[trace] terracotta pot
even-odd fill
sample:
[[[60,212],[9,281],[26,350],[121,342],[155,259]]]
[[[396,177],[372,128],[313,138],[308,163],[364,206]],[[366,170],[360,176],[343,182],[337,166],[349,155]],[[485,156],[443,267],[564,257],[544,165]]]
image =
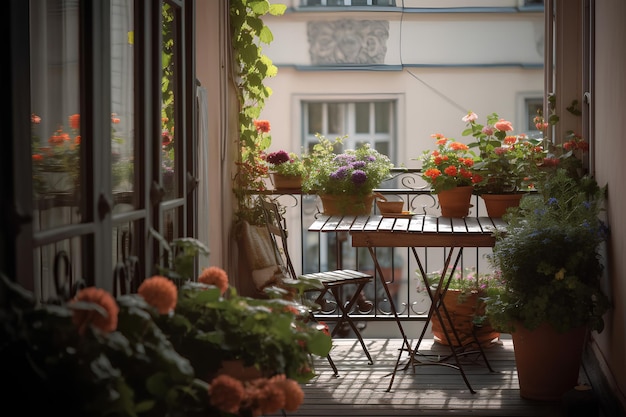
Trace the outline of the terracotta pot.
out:
[[[453,324],[461,341],[460,345],[452,333],[450,323],[445,316],[443,310],[440,310],[443,320],[444,325],[449,332],[453,346],[466,346],[475,342],[472,333],[473,320],[475,315],[484,315],[485,311],[485,305],[480,300],[481,295],[477,293],[472,293],[461,296],[461,290],[449,289],[444,298],[444,303],[449,313]],[[477,326],[475,330],[476,336],[481,346],[486,347],[490,346],[494,341],[500,337],[500,333],[498,332],[487,322],[481,326]],[[441,323],[435,313],[431,319],[432,331],[435,341],[445,345],[449,345],[447,339],[442,329]]]
[[[481,197],[485,203],[488,216],[493,218],[502,217],[506,212],[509,207],[518,207],[523,194],[521,193],[511,193],[507,194],[481,194]]]
[[[375,196],[372,194],[362,196],[360,195],[329,195],[321,194],[319,196],[323,205],[324,214],[329,215],[368,215],[371,213]]]
[[[560,401],[563,395],[577,385],[587,327],[585,326],[573,329],[564,333],[559,333],[548,323],[543,324],[533,331],[528,330],[520,323],[515,323],[515,330],[512,334],[521,397],[532,400],[551,401]]]
[[[441,209],[441,215],[444,217],[465,217],[468,215],[471,204],[471,198],[473,191],[473,186],[460,186],[448,190],[440,191],[438,194],[439,205]]]
[[[302,185],[302,176],[290,176],[277,173],[272,173],[273,184],[275,189],[279,190],[280,189],[300,189]]]

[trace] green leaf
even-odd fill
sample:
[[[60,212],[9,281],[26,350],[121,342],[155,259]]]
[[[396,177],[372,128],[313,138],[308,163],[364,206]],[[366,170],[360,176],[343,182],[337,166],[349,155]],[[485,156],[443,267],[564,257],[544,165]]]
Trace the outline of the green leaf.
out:
[[[285,13],[286,9],[287,8],[285,4],[271,4],[269,9],[269,13],[272,15],[277,16],[282,15]]]

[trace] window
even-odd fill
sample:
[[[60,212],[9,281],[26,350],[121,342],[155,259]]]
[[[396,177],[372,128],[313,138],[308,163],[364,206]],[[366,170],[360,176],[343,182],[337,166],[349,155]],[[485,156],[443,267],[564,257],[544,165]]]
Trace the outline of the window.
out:
[[[33,290],[38,301],[69,297],[80,281],[115,292],[134,291],[139,283],[154,270],[154,264],[163,263],[156,240],[148,238],[150,228],[169,238],[195,235],[195,194],[185,177],[196,177],[191,156],[195,153],[194,129],[195,113],[182,110],[194,108],[195,75],[193,65],[181,65],[194,49],[192,33],[193,16],[191,2],[164,0],[160,2],[136,2],[132,0],[113,0],[109,2],[85,2],[73,0],[31,0],[21,4],[9,26],[21,34],[11,38],[11,50],[24,50],[19,59],[8,62],[17,82],[8,87],[11,95],[13,120],[31,121],[29,125],[8,134],[15,163],[9,164],[12,186],[6,200],[15,207],[21,207],[21,227],[11,229],[5,242],[12,242],[4,258],[6,273],[26,288]],[[164,145],[175,147],[171,153],[173,180],[170,185],[161,164]],[[145,36],[160,29],[163,37]],[[156,106],[154,97],[161,97],[163,106]],[[164,125],[168,130],[167,142],[162,136]]]
[[[355,148],[365,143],[369,143],[372,147],[381,153],[387,155],[393,160],[395,147],[395,127],[396,102],[392,100],[379,100],[381,101],[331,102],[306,101],[302,103],[304,133],[303,147],[310,150],[317,140],[315,135],[318,133],[331,139],[340,136],[347,136],[344,141],[344,148]],[[336,151],[341,152],[342,148]]]
[[[518,133],[524,133],[531,137],[540,137],[541,133],[536,127],[535,124],[534,119],[543,108],[543,99],[540,93],[530,93],[528,94],[520,94],[518,97],[518,110],[517,127],[514,123],[515,129]]]

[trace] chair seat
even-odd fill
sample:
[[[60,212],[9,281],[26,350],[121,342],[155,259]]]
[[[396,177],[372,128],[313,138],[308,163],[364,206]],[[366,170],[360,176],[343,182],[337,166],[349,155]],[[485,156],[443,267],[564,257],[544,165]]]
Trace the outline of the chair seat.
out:
[[[366,283],[374,279],[372,275],[353,270],[336,270],[334,271],[330,271],[305,274],[301,275],[301,277],[318,279],[326,288],[334,287],[349,284],[355,284]]]

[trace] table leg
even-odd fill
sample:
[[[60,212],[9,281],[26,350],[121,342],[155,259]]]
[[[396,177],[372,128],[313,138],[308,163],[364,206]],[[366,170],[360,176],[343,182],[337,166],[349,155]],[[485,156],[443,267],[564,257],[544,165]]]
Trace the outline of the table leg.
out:
[[[442,318],[442,313],[447,318],[449,323],[452,323],[449,313],[443,301],[445,295],[449,286],[450,280],[461,258],[463,252],[463,248],[456,248],[452,247],[446,258],[437,286],[433,289],[428,281],[426,272],[423,267],[421,260],[415,248],[411,248],[417,263],[428,294],[431,301],[431,305],[422,331],[414,349],[409,348],[410,360],[405,369],[410,365],[414,367],[420,365],[441,365],[451,367],[460,371],[462,377],[466,385],[472,394],[475,393],[468,379],[460,362],[449,332]],[[425,334],[433,314],[437,315],[451,351],[451,355],[454,359],[454,364],[439,361],[435,362],[423,362],[419,361],[415,358]],[[399,354],[387,392],[391,390],[394,378],[397,371],[401,355]],[[453,325],[449,331],[451,331],[459,346],[461,345],[460,337]],[[456,255],[452,269],[450,269],[450,265],[455,249],[457,249]],[[481,347],[480,351],[490,370],[492,370]],[[449,275],[447,271],[451,271]]]

